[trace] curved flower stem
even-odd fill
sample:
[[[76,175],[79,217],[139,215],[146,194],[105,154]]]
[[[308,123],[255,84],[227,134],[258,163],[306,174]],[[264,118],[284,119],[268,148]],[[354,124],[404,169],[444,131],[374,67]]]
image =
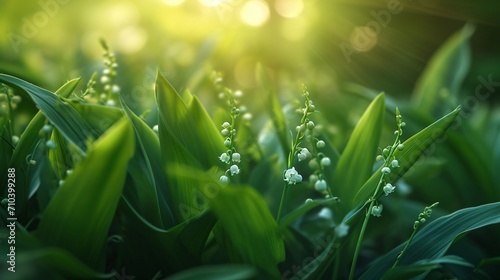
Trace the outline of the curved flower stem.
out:
[[[367,202],[369,202],[369,206],[366,213],[363,223],[357,242],[350,270],[349,276],[349,280],[353,280],[357,262],[362,242],[367,225],[370,218],[371,210],[374,206],[377,199],[378,194],[382,184],[383,184],[386,173],[382,172],[382,174],[380,178],[376,188],[371,198]],[[393,154],[400,142],[399,140],[402,133],[402,126],[403,126],[400,114],[398,109],[396,107],[396,115],[398,128],[395,140],[393,144],[390,148],[388,153],[384,160],[383,168],[386,167],[390,168],[391,163],[390,162],[393,156]]]
[[[405,246],[399,255],[398,255],[396,260],[392,267],[393,268],[397,266],[404,253],[405,253],[410,244],[416,233],[418,229],[418,226],[416,226],[411,235]]]
[[[301,141],[304,137],[304,132],[300,128],[297,132],[294,142],[292,140],[292,146],[288,156],[286,169],[290,169],[292,167],[297,149]],[[279,206],[276,220],[279,222],[281,218],[282,210],[287,192],[288,191],[289,183],[285,181],[284,187],[280,201],[280,205]],[[303,113],[301,119],[301,126],[304,126],[305,130],[305,124],[308,119],[308,116],[310,112],[309,103],[309,96],[304,94],[305,98],[306,98],[305,105],[303,109]]]
[[[370,211],[373,207],[376,201],[375,196],[378,192],[385,176],[383,173],[379,181],[376,189],[372,198],[370,198],[370,203],[365,215],[365,218],[359,235],[358,238],[352,263],[349,275],[349,280],[353,279],[356,266],[358,257],[361,247],[362,242],[367,225],[370,218]]]

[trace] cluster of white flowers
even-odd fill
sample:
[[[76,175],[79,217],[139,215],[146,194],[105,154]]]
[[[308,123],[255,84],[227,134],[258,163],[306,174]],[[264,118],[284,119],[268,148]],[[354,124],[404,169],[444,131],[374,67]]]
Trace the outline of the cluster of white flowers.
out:
[[[236,131],[229,122],[224,122],[222,125],[221,135],[225,137],[224,146],[229,149],[220,155],[219,160],[224,163],[230,165],[230,166],[226,171],[220,178],[220,182],[226,184],[230,182],[229,178],[226,174],[233,176],[240,173],[240,169],[238,165],[241,161],[241,155],[236,150],[234,146],[233,140],[236,133]]]
[[[230,177],[240,173],[239,163],[241,162],[241,155],[237,150],[235,146],[236,129],[235,126],[236,120],[242,111],[247,111],[243,106],[239,106],[239,102],[238,98],[242,97],[243,93],[240,91],[233,91],[221,85],[222,81],[222,76],[218,73],[214,73],[212,78],[215,85],[219,91],[219,99],[227,99],[227,103],[230,109],[230,115],[231,119],[230,122],[227,121],[222,124],[222,128],[220,132],[224,139],[223,145],[228,149],[219,156],[220,161],[228,165],[228,168],[223,175],[221,175],[219,179],[221,183],[226,184],[230,183]],[[245,115],[245,121],[249,122],[251,118],[250,114]]]
[[[403,132],[402,128],[406,125],[403,121],[398,109],[396,109],[396,113],[397,129],[394,133],[396,137],[394,144],[383,149],[381,154],[377,156],[376,161],[384,161],[383,166],[381,169],[382,175],[381,182],[385,185],[381,188],[386,197],[387,196],[395,191],[396,187],[390,183],[386,182],[384,178],[389,174],[396,169],[400,167],[399,162],[395,157],[394,154],[395,151],[402,151],[404,148],[404,144],[401,143],[399,139]],[[372,206],[371,213],[373,216],[380,217],[383,209],[383,205],[377,205]]]
[[[3,116],[7,116],[11,113],[10,111],[16,109],[18,105],[22,100],[21,96],[17,95],[14,95],[10,88],[7,87],[0,84],[0,117]]]
[[[102,74],[100,81],[103,86],[105,92],[100,95],[100,102],[112,107],[116,106],[116,98],[112,96],[120,93],[120,87],[115,83],[116,75],[116,70],[118,66],[116,59],[115,54],[111,52],[105,42],[101,42],[102,46],[104,49],[104,61],[105,69],[103,69]]]

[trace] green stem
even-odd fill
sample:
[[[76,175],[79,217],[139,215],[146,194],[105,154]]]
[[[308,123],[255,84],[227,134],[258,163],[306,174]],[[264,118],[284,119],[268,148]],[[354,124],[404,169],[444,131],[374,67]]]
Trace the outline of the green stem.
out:
[[[284,204],[285,199],[288,189],[288,185],[285,185],[284,189],[283,187],[283,192],[281,198],[279,207],[276,220],[277,220],[278,224],[281,218],[282,209]]]
[[[376,188],[374,192],[372,197],[369,199],[370,203],[368,208],[366,212],[365,218],[362,226],[360,234],[359,234],[351,267],[349,276],[349,280],[353,279],[356,266],[358,257],[361,247],[361,245],[367,225],[370,218],[370,213],[376,201],[377,195],[384,180],[386,174],[382,173]],[[389,167],[391,158],[399,142],[400,133],[398,133],[394,142],[391,148],[387,157],[385,158],[384,167]]]
[[[361,247],[362,242],[367,225],[370,218],[370,212],[374,205],[376,200],[375,197],[379,190],[385,176],[383,173],[379,181],[376,189],[372,198],[370,198],[370,204],[366,212],[365,218],[362,226],[360,234],[359,234],[351,267],[349,275],[349,280],[353,279],[356,266],[358,257]]]
[[[296,135],[295,139],[296,140],[292,142],[292,146],[290,151],[288,155],[286,171],[292,167],[294,159],[294,156],[296,152],[298,146],[303,137],[303,132],[299,130]],[[283,192],[281,197],[276,220],[279,222],[281,218],[282,209],[284,204],[285,199],[288,189],[288,182],[285,182]],[[307,119],[308,107],[307,102],[308,104],[308,100],[306,97],[306,104],[304,112],[301,118],[301,125],[305,125],[306,119]]]
[[[393,268],[397,266],[400,260],[409,246],[409,245],[414,237],[417,231],[419,226],[417,225],[414,229],[411,235],[404,248],[399,255],[398,255],[396,260],[392,267]]]

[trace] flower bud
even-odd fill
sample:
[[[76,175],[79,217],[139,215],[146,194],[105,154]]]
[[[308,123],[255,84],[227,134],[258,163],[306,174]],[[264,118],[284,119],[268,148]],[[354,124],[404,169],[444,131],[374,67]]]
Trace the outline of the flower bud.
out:
[[[329,208],[323,207],[325,208],[322,208],[318,214],[319,217],[325,219],[330,220],[328,219],[332,219],[333,215],[331,210]]]
[[[314,186],[317,191],[322,192],[326,190],[327,188],[327,184],[325,180],[321,179],[317,181],[316,182]]]
[[[316,147],[319,148],[324,148],[325,146],[325,142],[323,140],[319,140],[316,144]]]
[[[319,178],[318,175],[314,174],[311,174],[309,178],[309,181],[312,183],[316,183],[314,182],[318,181]]]
[[[48,124],[47,124],[43,126],[42,130],[46,133],[50,133],[52,130],[52,126]]]
[[[342,223],[338,225],[337,225],[334,230],[336,235],[340,238],[347,236],[349,230],[349,226],[343,223]]]
[[[330,165],[331,164],[331,160],[327,157],[323,157],[325,158],[322,158],[320,162],[321,166],[325,167]]]
[[[307,129],[312,130],[313,130],[315,126],[314,122],[310,121],[307,123]]]
[[[47,148],[51,149],[56,147],[56,143],[52,140],[48,140],[46,143]]]
[[[310,160],[308,166],[312,169],[314,170],[318,168],[319,167],[318,163],[316,159],[312,159],[311,162]]]
[[[226,175],[222,175],[219,180],[220,180],[221,183],[225,184],[229,183],[229,179]]]

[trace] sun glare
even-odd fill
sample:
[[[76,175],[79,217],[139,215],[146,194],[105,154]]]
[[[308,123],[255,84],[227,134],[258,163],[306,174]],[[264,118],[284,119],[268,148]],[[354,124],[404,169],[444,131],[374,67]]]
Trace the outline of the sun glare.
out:
[[[298,16],[302,13],[304,6],[303,1],[301,0],[277,0],[275,3],[274,7],[277,13],[283,17],[288,18],[293,18]]]
[[[243,22],[249,25],[254,26],[261,26],[266,23],[269,18],[270,14],[269,8],[268,4],[264,1],[260,0],[251,0],[246,2],[243,6],[240,11],[240,16]]]

